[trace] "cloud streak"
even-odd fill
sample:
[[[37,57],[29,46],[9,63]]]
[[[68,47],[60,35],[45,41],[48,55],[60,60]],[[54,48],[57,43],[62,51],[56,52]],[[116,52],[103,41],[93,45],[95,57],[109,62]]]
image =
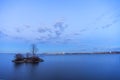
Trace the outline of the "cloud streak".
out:
[[[39,27],[35,27],[27,25],[26,27],[26,25],[21,27],[8,28],[4,29],[7,31],[2,30],[4,31],[0,31],[0,35],[1,39],[3,37],[7,37],[15,39],[20,39],[25,41],[29,41],[33,42],[31,41],[36,42],[51,42],[49,41],[54,42],[58,42],[56,41],[61,39],[61,35],[63,35],[65,30],[67,29],[67,25],[63,22],[57,22],[51,27],[49,26],[45,27],[43,26]]]
[[[2,31],[0,31],[0,38],[8,37],[9,36]]]

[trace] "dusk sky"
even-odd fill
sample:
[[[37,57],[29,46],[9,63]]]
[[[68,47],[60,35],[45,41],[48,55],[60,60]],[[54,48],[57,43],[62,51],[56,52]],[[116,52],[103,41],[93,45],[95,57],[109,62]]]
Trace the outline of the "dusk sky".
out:
[[[36,44],[39,49],[39,53],[46,52],[84,52],[105,51],[116,50],[120,50],[120,0],[0,0],[0,52],[11,53],[21,52],[21,53],[30,51],[30,45],[34,43]]]

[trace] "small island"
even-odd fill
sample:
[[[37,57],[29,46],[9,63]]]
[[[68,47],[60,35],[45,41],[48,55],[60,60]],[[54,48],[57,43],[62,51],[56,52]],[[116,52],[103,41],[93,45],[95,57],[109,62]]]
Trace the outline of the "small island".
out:
[[[19,63],[34,63],[43,62],[43,59],[40,58],[36,55],[37,49],[35,44],[32,44],[32,53],[26,53],[26,57],[25,58],[22,54],[18,53],[15,55],[15,58],[16,59],[12,60],[12,62]],[[31,55],[30,56],[30,54],[31,54]]]

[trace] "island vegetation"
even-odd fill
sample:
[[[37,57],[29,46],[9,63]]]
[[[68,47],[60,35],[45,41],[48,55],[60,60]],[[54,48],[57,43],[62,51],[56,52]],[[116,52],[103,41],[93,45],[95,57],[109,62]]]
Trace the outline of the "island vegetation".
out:
[[[43,62],[43,59],[39,58],[36,54],[37,50],[37,48],[35,44],[32,44],[32,53],[26,53],[26,56],[22,55],[24,54],[18,53],[15,55],[15,59],[13,60],[12,61],[12,62],[19,63],[34,63]]]

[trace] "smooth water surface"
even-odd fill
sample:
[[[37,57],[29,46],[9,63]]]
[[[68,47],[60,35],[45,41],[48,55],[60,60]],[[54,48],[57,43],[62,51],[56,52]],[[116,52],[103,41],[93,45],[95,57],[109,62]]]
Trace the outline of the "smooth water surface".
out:
[[[21,64],[16,64],[10,61],[15,58],[13,54],[0,54],[0,80],[120,80],[120,55],[118,54],[112,54],[114,55],[106,54],[100,54],[82,55],[57,55],[45,56],[41,55],[40,57],[45,60],[44,61],[44,62],[36,64],[25,63]]]

